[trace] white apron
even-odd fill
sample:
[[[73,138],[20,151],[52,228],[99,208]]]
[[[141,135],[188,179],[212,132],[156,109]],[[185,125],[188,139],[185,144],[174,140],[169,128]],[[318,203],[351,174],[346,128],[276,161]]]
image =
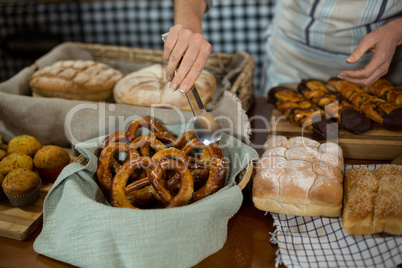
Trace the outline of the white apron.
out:
[[[366,53],[356,64],[347,64],[345,60],[356,47],[363,36],[390,21],[402,16],[402,0],[277,0],[276,15],[267,32],[266,55],[262,85],[259,95],[266,95],[269,89],[281,83],[297,83],[302,79],[314,78],[326,81],[331,77],[337,76],[342,70],[356,70],[364,68],[368,63],[372,56],[371,52]],[[395,84],[402,85],[402,46],[399,46],[394,56],[389,72],[386,77]]]

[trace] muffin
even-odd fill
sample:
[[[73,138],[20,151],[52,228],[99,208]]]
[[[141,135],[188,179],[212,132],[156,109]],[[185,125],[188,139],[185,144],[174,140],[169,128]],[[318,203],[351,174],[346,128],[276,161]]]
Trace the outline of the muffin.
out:
[[[11,153],[1,160],[0,165],[0,173],[4,176],[5,176],[12,170],[19,168],[26,168],[32,170],[33,170],[33,161],[31,157],[25,154],[17,153]]]
[[[21,136],[17,136],[10,140],[7,150],[8,154],[15,153],[22,153],[30,156],[33,157],[37,151],[38,150],[42,147],[42,145],[35,137],[27,135],[19,135]]]
[[[7,152],[4,150],[0,149],[0,161],[5,157],[7,156]]]
[[[69,154],[62,148],[58,146],[52,145],[47,145],[39,149],[35,155],[33,161],[34,165],[39,173],[40,177],[45,181],[54,182],[65,166],[69,164],[70,160]]]
[[[39,191],[41,183],[40,177],[36,173],[29,169],[23,168],[18,168],[11,171],[7,174],[3,180],[2,185],[3,190],[9,201],[12,206],[25,206],[30,205],[36,202],[39,198]]]

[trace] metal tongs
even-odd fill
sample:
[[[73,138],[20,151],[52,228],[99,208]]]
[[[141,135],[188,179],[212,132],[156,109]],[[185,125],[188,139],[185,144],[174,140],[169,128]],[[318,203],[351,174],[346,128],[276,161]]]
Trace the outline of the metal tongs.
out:
[[[218,124],[214,118],[213,115],[206,111],[196,88],[194,84],[193,87],[185,93],[186,96],[195,117],[194,120],[194,130],[195,134],[200,141],[206,145],[209,145],[216,142],[220,141],[221,137],[221,132]],[[165,43],[168,33],[162,34],[162,39]],[[178,73],[176,69],[175,74]]]

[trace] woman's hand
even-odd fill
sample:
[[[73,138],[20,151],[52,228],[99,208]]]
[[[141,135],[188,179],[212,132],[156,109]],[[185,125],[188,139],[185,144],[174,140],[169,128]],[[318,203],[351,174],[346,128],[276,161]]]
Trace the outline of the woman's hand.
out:
[[[371,60],[362,70],[346,70],[341,72],[338,77],[345,80],[359,85],[363,87],[367,87],[387,73],[396,49],[396,47],[402,44],[402,18],[400,18],[374,30],[362,38],[359,44],[346,60],[346,62],[352,64],[357,62],[367,51],[371,51],[374,54]]]
[[[164,58],[167,62],[167,68],[166,72],[167,80],[171,82],[170,90],[174,90],[178,89],[183,93],[189,90],[195,83],[195,82],[200,75],[206,63],[211,52],[211,44],[205,39],[201,33],[193,32],[179,24],[170,28],[168,36],[164,46]],[[177,68],[177,72],[175,75],[174,73]]]
[[[178,89],[184,93],[191,89],[197,79],[205,66],[212,49],[210,43],[206,40],[202,34],[202,22],[204,14],[207,9],[207,3],[202,0],[174,0],[174,26],[170,28],[168,36],[164,46],[164,58],[167,62],[167,67],[166,76],[167,80],[171,82],[170,89],[174,91]],[[175,69],[178,72],[175,74]]]

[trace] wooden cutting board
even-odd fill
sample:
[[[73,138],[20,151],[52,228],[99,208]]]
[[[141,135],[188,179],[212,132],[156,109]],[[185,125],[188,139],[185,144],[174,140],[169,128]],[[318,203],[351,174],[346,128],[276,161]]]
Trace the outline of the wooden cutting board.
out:
[[[38,200],[33,204],[29,206],[21,207],[15,207],[11,206],[4,193],[0,202],[0,236],[18,240],[22,241],[26,239],[42,222],[43,212],[43,203],[47,193],[52,187],[53,183],[45,182],[43,180],[40,189],[40,196]]]
[[[362,134],[356,135],[344,130],[339,131],[338,139],[332,141],[340,145],[344,153],[344,158],[353,159],[385,160],[392,160],[402,154],[402,131],[391,131],[384,128],[377,124],[373,124],[373,129]],[[276,109],[274,108],[270,122],[270,128],[268,136],[269,138],[273,135],[281,135],[289,137],[302,136],[311,137],[311,133],[307,131],[302,132],[302,130],[299,126],[293,125]]]

